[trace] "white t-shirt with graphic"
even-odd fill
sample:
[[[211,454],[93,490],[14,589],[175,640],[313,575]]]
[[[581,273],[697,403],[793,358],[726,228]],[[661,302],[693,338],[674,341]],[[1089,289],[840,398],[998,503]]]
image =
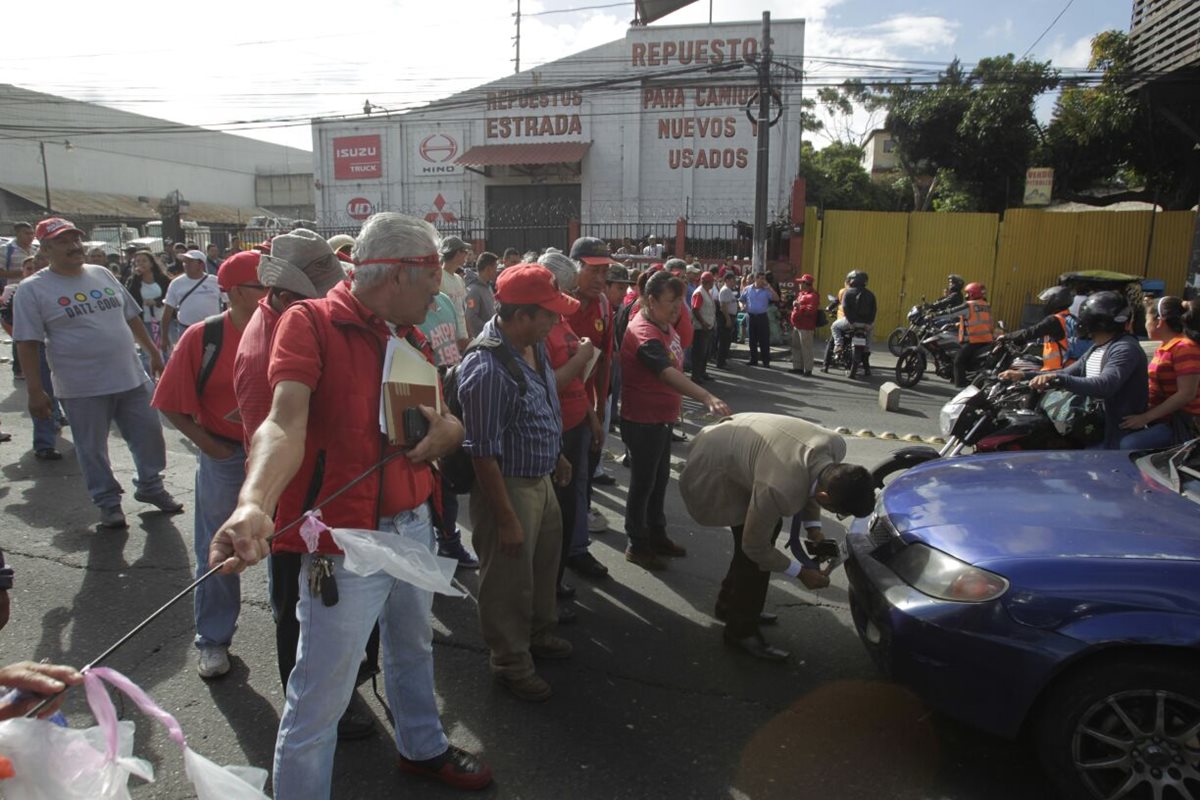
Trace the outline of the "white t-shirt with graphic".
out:
[[[37,341],[45,343],[56,396],[68,399],[116,394],[134,389],[149,380],[136,353],[133,336],[127,321],[142,313],[138,305],[107,268],[85,264],[79,276],[64,276],[47,268],[23,280],[14,298],[14,340],[19,341]]]

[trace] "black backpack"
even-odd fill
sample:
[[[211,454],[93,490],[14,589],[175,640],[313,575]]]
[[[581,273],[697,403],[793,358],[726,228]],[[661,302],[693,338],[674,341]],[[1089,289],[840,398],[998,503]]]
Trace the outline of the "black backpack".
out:
[[[472,456],[460,445],[456,450],[441,459],[440,468],[446,487],[456,494],[468,494],[473,487],[475,476]],[[487,338],[482,334],[469,344],[463,354],[463,360],[471,352],[482,349],[492,354],[516,382],[521,398],[526,394],[527,384],[524,372],[509,348],[499,339]],[[455,416],[462,420],[462,407],[458,393],[458,375],[462,361],[447,370],[442,379],[443,394],[448,410]]]
[[[197,396],[201,396],[214,368],[223,344],[224,314],[218,314],[206,318],[203,322],[202,354],[200,364],[195,383]]]

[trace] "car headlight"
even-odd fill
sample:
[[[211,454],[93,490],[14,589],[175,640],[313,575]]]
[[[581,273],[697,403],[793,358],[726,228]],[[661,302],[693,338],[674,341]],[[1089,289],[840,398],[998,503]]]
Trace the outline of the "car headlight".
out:
[[[979,389],[972,385],[964,388],[951,400],[942,407],[939,416],[940,429],[943,436],[949,436],[963,411],[966,407],[970,398],[979,393]]]
[[[978,568],[922,543],[913,543],[893,554],[889,561],[889,566],[899,577],[919,591],[937,599],[957,602],[980,603],[991,601],[1001,597],[1009,588],[1009,581],[1000,575]]]

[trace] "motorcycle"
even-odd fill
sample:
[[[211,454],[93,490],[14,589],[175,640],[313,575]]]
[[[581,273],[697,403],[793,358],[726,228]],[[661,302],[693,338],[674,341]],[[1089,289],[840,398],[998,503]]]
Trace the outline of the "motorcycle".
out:
[[[861,372],[865,376],[870,376],[870,352],[869,337],[870,325],[863,323],[853,323],[845,333],[841,347],[835,345],[832,335],[827,345],[822,372],[828,372],[831,366],[843,369],[852,380]],[[832,316],[836,314],[837,300],[834,296],[828,294],[827,298],[830,302],[826,313]]]
[[[932,359],[935,374],[949,381],[954,381],[954,362],[961,347],[957,320],[934,319],[929,324],[928,335],[921,339],[918,345],[904,349],[898,358],[895,369],[896,384],[904,388],[910,388],[919,383]],[[998,349],[989,350],[981,349],[974,354],[967,366],[967,377],[969,381],[998,367],[995,357],[998,353],[1008,352],[1008,348]],[[1004,331],[1004,325],[1002,321],[997,326]]]
[[[928,315],[928,305],[923,296],[921,303],[912,307],[907,315],[908,325],[898,327],[890,333],[887,342],[888,348],[893,356],[899,357],[906,348],[915,346],[927,335]]]
[[[1099,440],[1103,434],[1103,414],[1086,399],[1062,390],[1053,390],[1043,393],[1035,392],[1027,381],[1010,382],[993,378],[981,380],[965,388],[943,406],[939,418],[940,428],[947,441],[939,450],[925,446],[908,447],[898,450],[871,470],[877,488],[882,488],[888,476],[933,459],[959,456],[969,446],[976,453],[1031,450],[1058,450],[1081,449]]]

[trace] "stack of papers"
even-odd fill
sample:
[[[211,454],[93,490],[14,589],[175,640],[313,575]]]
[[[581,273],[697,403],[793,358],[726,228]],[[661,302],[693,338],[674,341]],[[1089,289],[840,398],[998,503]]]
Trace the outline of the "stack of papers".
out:
[[[406,340],[398,337],[392,337],[388,343],[384,364],[380,406],[380,430],[386,433],[391,444],[401,446],[408,446],[404,436],[403,411],[423,405],[433,408],[439,415],[443,413],[443,406],[440,380],[436,367]]]

